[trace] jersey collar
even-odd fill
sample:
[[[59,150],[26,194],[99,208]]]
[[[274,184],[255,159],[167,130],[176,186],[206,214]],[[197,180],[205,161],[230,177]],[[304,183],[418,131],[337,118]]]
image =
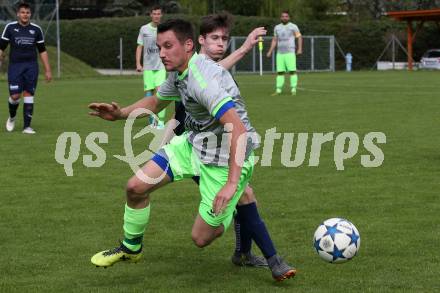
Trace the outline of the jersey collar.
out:
[[[197,52],[194,52],[194,53],[190,59],[188,63],[188,67],[184,70],[185,71],[181,73],[183,74],[178,75],[178,79],[180,80],[184,79],[187,75],[188,74],[188,70],[190,66],[198,57],[199,56]]]
[[[157,30],[157,27],[153,26],[152,23],[153,22],[151,22],[147,24],[148,27],[153,30]]]

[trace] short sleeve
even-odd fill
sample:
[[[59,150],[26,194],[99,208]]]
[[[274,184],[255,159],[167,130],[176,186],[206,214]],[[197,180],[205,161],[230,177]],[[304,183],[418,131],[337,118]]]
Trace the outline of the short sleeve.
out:
[[[46,42],[44,40],[44,36],[42,31],[40,27],[38,27],[37,32],[36,39],[36,43],[40,43],[39,44]]]
[[[10,39],[10,25],[6,25],[6,26],[3,31],[1,38],[2,39],[6,41],[9,41]]]
[[[203,70],[203,76],[196,64],[191,64],[190,66],[192,77],[191,82],[195,84],[190,88],[193,90],[192,97],[200,104],[205,107],[212,116],[219,120],[227,110],[234,107],[234,103],[231,97],[227,92],[222,85],[222,82],[225,74],[230,74],[228,72],[216,64],[208,67]]]
[[[293,33],[295,36],[296,37],[302,36],[301,35],[300,31],[297,25],[293,24],[292,25],[292,29]]]
[[[176,74],[172,73],[173,74],[169,74],[168,78],[161,84],[158,90],[156,95],[159,99],[164,100],[169,100],[180,101],[180,94],[175,84],[176,80]]]
[[[137,40],[137,44],[141,46],[143,46],[143,40],[142,27],[139,31],[139,32]]]
[[[275,26],[274,31],[274,36],[277,37],[277,26]]]

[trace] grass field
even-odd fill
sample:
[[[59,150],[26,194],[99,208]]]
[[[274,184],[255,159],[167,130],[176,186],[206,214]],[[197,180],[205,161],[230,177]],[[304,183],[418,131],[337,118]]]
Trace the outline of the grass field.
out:
[[[310,167],[305,163],[297,168],[286,168],[280,163],[281,141],[276,141],[272,167],[257,166],[252,183],[258,199],[260,210],[280,254],[300,269],[297,278],[276,284],[266,269],[236,268],[229,260],[234,247],[232,228],[209,248],[199,249],[192,244],[190,233],[199,198],[196,186],[190,181],[173,184],[153,194],[152,213],[145,238],[145,259],[139,264],[119,264],[107,269],[98,269],[91,265],[90,258],[95,252],[114,246],[122,236],[122,223],[125,183],[132,174],[128,166],[112,156],[123,154],[123,123],[102,121],[88,116],[87,103],[94,101],[116,101],[125,106],[141,95],[141,77],[73,79],[59,80],[51,84],[39,83],[33,125],[38,133],[34,136],[27,136],[18,131],[6,133],[3,124],[7,117],[6,97],[7,85],[2,81],[3,105],[0,109],[1,174],[0,179],[0,292],[67,292],[139,292],[143,291],[204,292],[258,291],[333,292],[387,292],[391,291],[436,292],[440,291],[440,198],[440,137],[439,133],[440,117],[440,72],[358,72],[354,73],[301,74],[299,95],[270,97],[275,76],[238,76],[237,81],[246,100],[252,123],[261,134],[275,126],[279,132],[308,133],[353,131],[362,139],[366,133],[376,131],[386,133],[387,143],[380,146],[386,158],[379,168],[364,168],[360,162],[360,156],[368,153],[361,144],[357,156],[346,161],[344,171],[337,171],[333,159],[334,141],[323,145],[319,167]],[[359,255],[353,261],[340,265],[325,264],[317,255],[312,246],[313,233],[318,224],[325,219],[336,216],[348,218],[359,228],[362,241]],[[74,177],[68,177],[54,158],[57,136],[66,131],[78,132],[82,139],[80,157],[74,165]],[[109,143],[101,145],[107,155],[107,162],[100,168],[85,168],[81,156],[91,154],[84,144],[85,137],[94,130],[108,133]],[[136,155],[148,143],[146,138],[135,142]],[[22,127],[21,108],[17,128]]]

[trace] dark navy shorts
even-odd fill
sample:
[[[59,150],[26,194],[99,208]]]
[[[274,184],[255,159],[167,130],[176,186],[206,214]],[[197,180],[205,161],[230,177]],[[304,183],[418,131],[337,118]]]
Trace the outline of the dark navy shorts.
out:
[[[37,84],[39,71],[37,62],[24,62],[22,63],[10,63],[8,70],[8,82],[10,95],[19,94],[26,90],[28,92],[32,95],[34,95]]]

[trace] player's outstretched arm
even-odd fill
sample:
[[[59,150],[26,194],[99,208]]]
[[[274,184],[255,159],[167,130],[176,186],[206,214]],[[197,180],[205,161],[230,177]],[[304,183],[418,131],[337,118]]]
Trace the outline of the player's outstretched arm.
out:
[[[267,34],[267,30],[263,27],[260,27],[256,28],[250,33],[245,41],[241,47],[230,54],[229,56],[222,60],[218,62],[222,67],[228,70],[231,68],[240,60],[258,43],[259,39],[259,37],[264,36]]]
[[[231,108],[223,114],[219,121],[224,125],[228,124],[232,125],[229,162],[229,170],[227,183],[223,187],[217,194],[213,202],[213,209],[215,214],[219,214],[224,210],[236,191],[238,186],[241,174],[241,170],[244,162],[246,150],[246,145],[247,141],[246,136],[246,129],[235,109]]]
[[[99,117],[105,120],[111,121],[127,119],[130,113],[135,110],[140,108],[144,108],[149,110],[154,113],[158,113],[159,112],[168,105],[171,101],[160,100],[155,96],[151,96],[153,97],[143,98],[133,104],[123,108],[120,107],[117,103],[113,102],[111,104],[105,103],[91,103],[88,107],[93,111],[88,114]],[[142,115],[138,116],[142,118]]]

